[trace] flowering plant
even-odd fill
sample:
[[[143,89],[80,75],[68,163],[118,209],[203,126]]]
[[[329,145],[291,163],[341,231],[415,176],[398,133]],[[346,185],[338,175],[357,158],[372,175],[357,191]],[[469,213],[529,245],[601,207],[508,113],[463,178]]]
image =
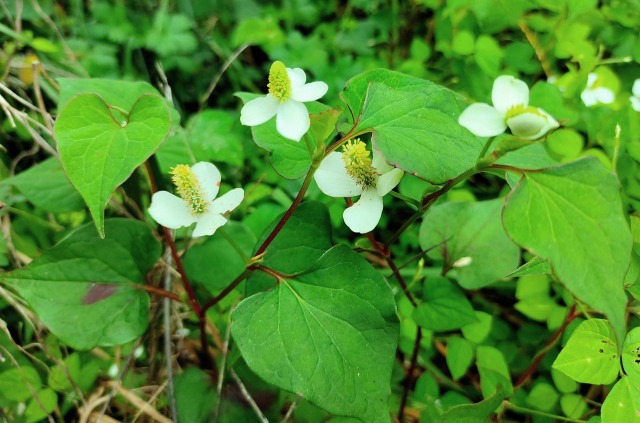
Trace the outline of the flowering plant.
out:
[[[640,402],[640,176],[640,64],[638,7],[624,1],[480,1],[342,2],[274,1],[215,2],[2,1],[0,32],[0,195],[0,416],[9,422],[139,420],[198,423],[360,421],[365,423],[488,421],[634,422]]]
[[[282,62],[277,61],[272,64],[269,74],[269,92],[263,97],[257,98],[245,104],[242,109],[240,119],[243,125],[254,126],[262,124],[276,115],[276,127],[279,133],[284,137],[298,142],[309,129],[310,125],[309,115],[307,109],[303,103],[317,100],[326,94],[328,87],[324,82],[319,81],[306,83],[306,74],[301,68],[286,68]]]
[[[223,215],[237,207],[245,196],[242,188],[236,188],[216,199],[220,187],[221,177],[220,173],[216,166],[210,163],[200,162],[191,167],[186,165],[179,165],[172,169],[172,181],[176,186],[179,197],[165,191],[159,191],[153,194],[149,209],[149,213],[154,220],[165,227],[175,229],[197,223],[192,235],[196,237],[213,235],[217,229],[228,221]]]
[[[524,82],[510,76],[499,76],[493,84],[492,97],[493,107],[485,103],[476,103],[466,108],[459,118],[459,123],[478,136],[486,137],[499,135],[505,131],[508,127],[515,136],[530,140],[538,139],[551,130],[559,126],[558,122],[544,110],[529,105],[529,89]]]

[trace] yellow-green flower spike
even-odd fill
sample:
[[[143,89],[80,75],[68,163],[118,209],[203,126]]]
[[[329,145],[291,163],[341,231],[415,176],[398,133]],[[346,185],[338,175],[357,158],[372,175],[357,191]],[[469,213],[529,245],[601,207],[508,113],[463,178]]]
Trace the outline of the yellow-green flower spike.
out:
[[[343,146],[343,153],[342,157],[348,174],[364,189],[375,186],[377,181],[377,173],[375,169],[372,165],[372,161],[370,157],[370,152],[366,149],[366,145],[359,139],[356,139],[350,140]]]
[[[540,112],[538,108],[531,106],[525,106],[520,104],[511,107],[507,110],[505,118],[508,120],[514,117],[524,113],[531,113],[540,116],[547,118]]]
[[[203,190],[197,177],[189,165],[178,165],[171,169],[170,173],[172,175],[172,182],[176,185],[179,196],[188,204],[194,215],[199,216],[206,212],[209,205],[209,202],[205,199]]]
[[[291,82],[286,70],[285,65],[279,61],[275,61],[272,65],[269,72],[269,79],[268,88],[271,95],[282,103],[284,103],[291,95]]]

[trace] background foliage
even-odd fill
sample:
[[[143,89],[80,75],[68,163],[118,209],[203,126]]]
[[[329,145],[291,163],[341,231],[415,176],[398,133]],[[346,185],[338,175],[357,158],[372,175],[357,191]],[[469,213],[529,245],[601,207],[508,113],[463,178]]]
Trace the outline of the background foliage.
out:
[[[640,2],[636,0],[574,0],[252,1],[79,1],[0,1],[0,140],[1,257],[0,418],[10,422],[89,421],[102,413],[119,421],[169,421],[174,406],[181,422],[284,420],[306,422],[385,421],[386,412],[403,421],[634,421],[640,408],[637,331],[640,221],[640,116],[629,104],[633,82],[640,77]],[[426,215],[394,240],[392,266],[368,237],[353,235],[342,222],[343,200],[325,197],[312,183],[306,198],[265,255],[263,264],[287,276],[275,291],[258,293],[273,280],[259,271],[206,311],[208,341],[216,367],[201,348],[201,320],[191,313],[179,283],[172,288],[178,300],[168,310],[149,287],[163,286],[163,264],[173,259],[162,251],[155,227],[145,214],[152,188],[141,164],[157,147],[154,174],[165,176],[176,163],[214,162],[224,175],[222,191],[244,186],[246,197],[229,224],[210,238],[191,241],[181,229],[175,234],[198,300],[209,303],[245,270],[246,262],[296,196],[311,161],[306,146],[277,140],[274,125],[249,129],[239,124],[239,108],[254,95],[265,91],[269,66],[276,60],[307,70],[310,80],[326,81],[330,92],[309,111],[345,110],[326,124],[371,126],[385,156],[399,156],[399,166],[416,170],[402,179],[398,189],[403,201],[388,197],[374,239],[388,241],[427,196],[474,165],[483,143],[452,123],[467,102],[489,101],[494,78],[512,73],[531,87],[531,103],[552,114],[563,125],[544,141],[510,153],[496,162],[506,168],[539,169],[569,163],[524,177],[491,169],[446,189]],[[354,331],[335,343],[363,355],[354,366],[377,376],[391,373],[390,383],[349,385],[355,376],[339,370],[329,343],[317,350],[329,377],[297,381],[281,358],[305,329],[304,316],[321,314],[322,271],[336,266],[347,282],[349,272],[359,272],[363,285],[354,287],[364,307],[385,310],[374,333],[361,340]],[[118,148],[122,134],[108,119],[80,126],[97,150],[69,151],[64,140],[78,130],[74,117],[87,110],[113,115],[106,104],[132,113],[125,138],[151,140],[153,146],[125,154]],[[587,107],[580,98],[591,72],[616,95],[613,103]],[[394,140],[422,110],[432,111],[420,132],[421,150]],[[121,173],[111,175],[103,193],[90,190],[101,160],[122,160]],[[278,321],[269,308],[274,296],[292,299],[300,287],[311,285],[303,296],[307,310],[291,299]],[[459,148],[444,151],[429,128],[450,125]],[[282,345],[269,338],[259,345],[232,341],[277,332],[287,326]],[[366,397],[333,398],[325,392],[335,383],[352,395],[366,389]],[[90,153],[98,155],[65,171],[54,157],[57,150],[63,163]],[[395,107],[393,116],[364,103],[364,94]],[[162,338],[169,321],[173,355],[167,358]],[[438,168],[420,159],[429,153],[441,158]],[[309,357],[301,374],[315,364],[313,351],[300,352]],[[323,345],[323,332],[310,328],[310,336]],[[454,268],[456,260],[472,256],[467,267]],[[243,303],[231,314],[242,298],[257,294],[255,303]],[[363,113],[359,122],[351,121],[348,109]],[[337,297],[334,303],[352,305],[352,297]],[[154,128],[153,133],[139,133],[135,124]],[[417,304],[403,294],[401,278]],[[627,272],[628,247],[635,249]],[[407,92],[415,93],[415,103],[405,101]],[[214,368],[228,369],[219,380]],[[564,242],[549,245],[551,234]],[[614,282],[624,277],[625,290]]]

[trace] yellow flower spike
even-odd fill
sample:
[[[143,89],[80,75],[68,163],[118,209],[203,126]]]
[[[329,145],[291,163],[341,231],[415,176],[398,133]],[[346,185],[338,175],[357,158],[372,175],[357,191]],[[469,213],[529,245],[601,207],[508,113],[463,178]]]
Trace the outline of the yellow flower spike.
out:
[[[208,209],[209,203],[205,198],[204,193],[196,176],[190,166],[186,165],[178,165],[171,169],[170,173],[172,175],[172,182],[176,185],[179,196],[188,204],[194,215],[199,216],[205,213]]]
[[[376,171],[372,164],[370,153],[366,148],[365,144],[359,139],[349,140],[343,147],[343,153],[342,157],[344,162],[347,173],[364,189],[371,187],[376,185],[376,181],[378,176]]]
[[[268,87],[269,93],[281,103],[283,103],[289,99],[291,95],[291,81],[287,73],[284,63],[280,61],[275,61],[272,65],[269,72],[269,80]]]

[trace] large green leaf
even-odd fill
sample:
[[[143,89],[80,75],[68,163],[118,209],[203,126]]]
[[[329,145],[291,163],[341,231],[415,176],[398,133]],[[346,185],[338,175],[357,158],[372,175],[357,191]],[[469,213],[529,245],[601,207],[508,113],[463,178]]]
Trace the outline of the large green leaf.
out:
[[[471,257],[471,263],[467,266],[456,269],[458,280],[461,286],[467,289],[477,289],[493,283],[513,272],[518,266],[520,257],[519,249],[507,236],[502,225],[500,215],[503,203],[502,198],[489,201],[448,203],[434,207],[426,213],[420,228],[420,244],[423,250],[429,250],[428,255],[433,258],[446,261],[449,266],[462,257]],[[434,249],[437,244],[442,246]]]
[[[603,319],[591,319],[583,322],[575,329],[568,341],[554,362],[553,367],[580,383],[601,384],[609,384],[615,380],[619,371],[619,358],[614,334],[608,322]]]
[[[380,113],[385,116],[394,111],[395,107],[401,107],[407,112],[415,108],[425,107],[438,110],[455,119],[464,107],[462,101],[453,91],[429,81],[386,69],[375,69],[359,74],[349,80],[340,96],[347,105],[357,121],[363,112],[366,102],[371,106],[371,95],[368,91],[371,85],[378,84],[383,84],[392,90],[405,93],[404,100],[411,99],[409,103],[403,103],[398,96],[399,103],[395,103],[392,107],[375,110],[371,107],[370,115]],[[365,128],[368,124],[360,120],[358,127]],[[379,98],[374,101],[382,100]]]
[[[363,259],[347,247],[340,245],[331,249],[306,271],[290,278],[281,278],[272,290],[249,297],[239,304],[232,316],[232,334],[245,360],[251,369],[266,381],[286,390],[298,393],[308,400],[334,414],[356,417],[365,422],[390,422],[387,401],[390,394],[390,381],[399,329],[393,294],[383,277]]]
[[[267,266],[286,274],[298,273],[308,268],[332,246],[331,233],[331,223],[328,209],[325,205],[317,201],[305,201],[293,213],[266,251],[263,262]],[[281,219],[282,215],[277,217],[265,231],[256,245],[260,245],[273,230],[275,226]]]
[[[633,422],[638,420],[638,412],[640,409],[640,383],[627,376],[623,376],[615,385],[604,401],[602,405],[601,413],[602,421],[606,423],[611,422]]]
[[[113,191],[129,177],[135,169],[145,161],[158,147],[168,134],[171,126],[169,110],[162,98],[154,95],[143,95],[128,109],[122,111],[115,109],[98,95],[92,94],[82,94],[69,101],[59,115],[54,130],[62,164],[71,182],[83,197],[89,208],[99,233],[104,237],[104,210]]]
[[[372,131],[373,145],[382,152],[389,163],[434,184],[443,183],[455,177],[474,166],[482,147],[480,140],[458,124],[456,119],[444,113],[438,108],[428,108],[425,104],[434,107],[419,91],[413,92],[395,90],[382,83],[372,83],[369,88],[363,111],[357,126],[357,131]]]
[[[376,69],[359,75],[351,79],[340,96],[352,112],[353,132],[373,132],[373,145],[380,150],[391,164],[435,184],[444,182],[457,176],[474,165],[482,146],[481,142],[468,131],[458,125],[457,118],[460,113],[462,104],[452,91],[426,80],[383,69]],[[342,127],[344,131],[352,129],[350,124]]]
[[[138,81],[128,81],[109,79],[99,79],[59,78],[58,82],[60,86],[60,94],[58,100],[58,106],[61,110],[65,104],[80,94],[94,93],[100,95],[107,104],[126,110],[130,110],[140,97],[146,94],[159,95],[159,93],[153,86],[146,82]]]
[[[503,220],[506,231],[514,241],[543,259],[548,259],[556,276],[577,298],[595,309],[604,313],[610,320],[620,344],[624,338],[626,297],[623,288],[623,280],[630,261],[632,240],[630,231],[622,211],[619,184],[614,174],[604,168],[597,159],[588,158],[535,172],[527,172],[508,197],[503,214]]]
[[[329,211],[325,205],[316,201],[305,201],[298,207],[266,250],[263,259],[263,265],[285,274],[294,274],[304,271],[317,261],[333,244]],[[251,295],[267,289],[274,285],[274,278],[261,272],[254,272],[246,285],[246,295]],[[264,231],[256,245],[256,249],[262,244],[284,215],[280,213]]]
[[[3,184],[12,184],[18,188],[28,200],[38,207],[51,212],[68,212],[83,209],[84,205],[82,198],[70,183],[64,172],[58,159],[52,157],[9,179],[2,181]]]
[[[135,288],[134,284],[143,284],[146,273],[160,257],[161,247],[145,223],[128,219],[109,219],[104,223],[111,235],[108,239],[100,239],[91,225],[85,225],[24,268],[3,275],[2,280],[11,285],[27,301],[42,320],[63,342],[77,349],[89,349],[99,345],[105,346],[122,344],[131,341],[143,333],[148,324],[149,298],[146,292]]]

